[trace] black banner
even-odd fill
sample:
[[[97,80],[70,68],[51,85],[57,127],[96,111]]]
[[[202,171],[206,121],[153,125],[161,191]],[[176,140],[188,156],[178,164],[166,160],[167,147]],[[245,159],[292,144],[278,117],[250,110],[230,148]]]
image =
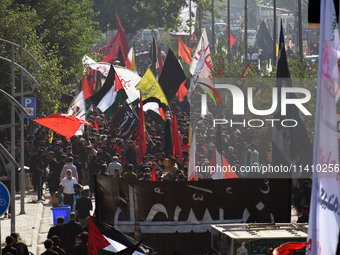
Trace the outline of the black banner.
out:
[[[125,139],[129,138],[133,131],[137,128],[138,124],[138,120],[136,116],[134,114],[129,106],[125,103],[116,113],[112,118],[111,120],[110,131],[112,137],[116,137],[120,138]]]
[[[235,223],[244,223],[255,222],[259,223],[282,222],[290,222],[290,180],[282,179],[243,179],[221,180],[210,180],[195,182],[160,182],[140,181],[129,184],[125,181],[103,176],[97,176],[96,199],[96,211],[101,221],[111,224],[124,232],[135,233],[135,222],[137,222],[142,234],[147,233],[172,233],[176,232],[183,233],[192,231],[198,233],[210,230],[210,224]]]

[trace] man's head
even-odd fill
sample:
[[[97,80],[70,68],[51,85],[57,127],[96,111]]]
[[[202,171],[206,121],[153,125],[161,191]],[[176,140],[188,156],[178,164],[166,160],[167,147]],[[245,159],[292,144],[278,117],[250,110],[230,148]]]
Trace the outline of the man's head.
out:
[[[13,239],[14,244],[15,243],[18,242],[18,233],[14,232],[12,232],[11,235]]]
[[[60,239],[57,235],[53,235],[51,238],[52,242],[53,242],[53,246],[57,247],[60,243]]]
[[[76,220],[76,216],[75,212],[71,212],[69,217],[71,221],[75,221]]]
[[[62,217],[58,217],[57,220],[57,225],[63,225],[64,223],[64,218]]]
[[[128,167],[128,171],[131,172],[132,172],[134,168],[133,164],[129,164]]]
[[[7,236],[5,240],[7,246],[11,246],[13,243],[13,237],[11,236]]]
[[[67,169],[66,171],[66,175],[68,179],[72,179],[72,173],[71,169]]]
[[[53,241],[51,239],[47,239],[46,241],[45,239],[44,246],[46,250],[50,250],[53,246]]]

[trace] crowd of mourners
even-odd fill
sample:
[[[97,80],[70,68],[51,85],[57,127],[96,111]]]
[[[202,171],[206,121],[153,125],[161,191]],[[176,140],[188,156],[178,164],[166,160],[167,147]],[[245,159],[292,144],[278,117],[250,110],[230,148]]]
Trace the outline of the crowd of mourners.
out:
[[[159,123],[146,114],[146,133],[147,149],[142,161],[138,163],[138,147],[137,130],[127,139],[122,139],[118,137],[112,137],[110,133],[110,120],[106,118],[104,114],[97,112],[97,118],[99,125],[98,130],[88,126],[82,136],[72,136],[70,143],[62,136],[55,132],[51,140],[51,131],[45,127],[36,125],[25,132],[24,153],[25,165],[29,167],[30,178],[35,191],[37,191],[38,199],[42,199],[42,189],[47,185],[51,196],[55,197],[58,192],[63,192],[65,203],[70,205],[74,202],[71,195],[75,194],[78,190],[72,185],[89,188],[89,196],[92,197],[94,186],[94,178],[95,174],[130,180],[151,180],[153,164],[156,170],[156,177],[158,181],[183,181],[187,180],[189,156],[189,131],[191,119],[195,119],[195,133],[197,142],[196,151],[198,165],[209,165],[215,148],[216,140],[216,129],[212,125],[212,119],[214,115],[221,118],[218,111],[211,110],[205,118],[200,117],[200,110],[193,110],[190,117],[190,104],[186,98],[180,103],[177,98],[170,106],[165,123]],[[230,165],[238,167],[242,165],[253,165],[260,164],[260,160],[267,163],[270,150],[260,155],[250,130],[242,126],[228,127],[222,125],[221,134],[222,152]],[[182,144],[182,155],[173,155],[171,132],[172,113],[176,112],[178,128]],[[10,150],[9,136],[1,132],[0,137],[2,143]],[[20,140],[15,149],[17,161],[20,162]],[[211,178],[210,174],[198,173],[198,179],[207,179]],[[94,114],[87,119],[90,123],[94,122]],[[2,171],[1,175],[6,175],[7,171]],[[269,143],[266,149],[270,148]]]

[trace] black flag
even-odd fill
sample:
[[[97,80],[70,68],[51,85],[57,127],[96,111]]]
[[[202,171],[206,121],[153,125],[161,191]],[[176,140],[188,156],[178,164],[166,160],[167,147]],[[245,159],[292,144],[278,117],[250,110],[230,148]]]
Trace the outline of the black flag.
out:
[[[274,118],[281,120],[275,122],[273,131],[272,156],[272,161],[273,165],[282,165],[286,166],[291,164],[296,165],[312,165],[312,148],[301,112],[296,105],[292,104],[287,105],[286,115],[282,117],[281,110],[281,87],[293,87],[288,65],[285,49],[284,38],[282,28],[282,22],[281,24],[281,28],[279,44],[279,52],[277,68],[277,80],[276,85],[278,89],[279,96],[278,101],[278,107]],[[294,119],[298,124],[294,127],[285,127],[281,126],[281,121],[285,119]],[[286,98],[297,98],[295,93],[289,93]]]
[[[110,131],[112,137],[118,137],[124,139],[125,139],[129,138],[133,131],[137,128],[138,124],[138,119],[132,111],[130,107],[125,103],[125,104],[121,106],[114,116],[113,116],[111,120]]]
[[[161,74],[158,81],[161,86],[163,91],[167,98],[168,102],[170,102],[176,94],[181,84],[186,78],[185,74],[176,57],[170,48],[169,48],[167,56],[165,60],[164,66]]]

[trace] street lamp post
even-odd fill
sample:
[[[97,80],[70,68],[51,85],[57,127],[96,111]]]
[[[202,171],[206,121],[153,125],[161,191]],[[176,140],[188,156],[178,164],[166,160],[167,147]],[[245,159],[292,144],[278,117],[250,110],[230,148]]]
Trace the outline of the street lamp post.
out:
[[[277,39],[277,27],[276,4],[276,0],[273,0],[273,59],[272,66],[275,66],[276,64],[276,47],[277,41],[276,43]]]
[[[244,36],[245,40],[244,45],[244,61],[246,67],[248,61],[247,50],[248,44],[247,25],[247,0],[245,0],[244,15]]]

